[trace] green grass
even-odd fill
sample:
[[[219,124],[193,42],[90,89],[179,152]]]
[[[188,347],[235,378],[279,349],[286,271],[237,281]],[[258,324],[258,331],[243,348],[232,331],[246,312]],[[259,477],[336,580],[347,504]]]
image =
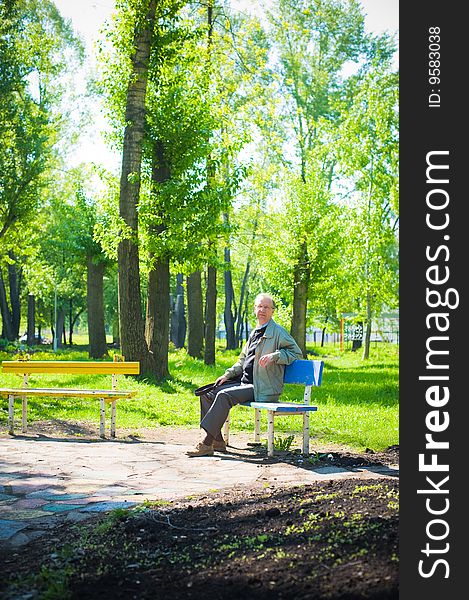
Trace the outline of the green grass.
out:
[[[398,443],[398,347],[390,344],[381,344],[372,347],[370,360],[362,362],[360,353],[342,352],[334,345],[313,349],[325,362],[322,387],[313,389],[312,403],[318,406],[318,411],[310,416],[311,443],[336,443],[360,450],[367,447],[377,451]],[[169,362],[171,378],[158,384],[150,380],[122,377],[119,383],[120,389],[134,389],[139,392],[134,399],[119,402],[117,414],[117,428],[178,427],[195,428],[199,423],[199,402],[192,390],[213,380],[236,361],[237,352],[221,350],[217,351],[217,365],[212,367],[188,356],[185,350],[170,351]],[[77,399],[48,399],[41,400],[30,399],[28,403],[28,422],[57,419],[88,423],[96,427],[99,422],[99,402]],[[30,377],[30,385],[48,387],[110,388],[110,377],[105,375],[87,376],[37,375]],[[87,360],[86,348],[77,346],[72,349],[65,349],[55,353],[48,349],[35,352],[33,358],[37,360]],[[231,412],[231,431],[254,431],[254,411],[236,407]],[[302,419],[298,416],[282,416],[275,419],[275,434],[301,432]],[[302,401],[304,387],[296,385],[286,385],[281,401]],[[21,384],[18,376],[0,374],[0,387],[17,387]],[[5,430],[7,421],[7,401],[0,398],[0,427]],[[11,360],[14,356],[0,351],[0,360]],[[266,430],[266,415],[262,414],[262,428]],[[16,402],[16,415],[19,419],[20,403]]]

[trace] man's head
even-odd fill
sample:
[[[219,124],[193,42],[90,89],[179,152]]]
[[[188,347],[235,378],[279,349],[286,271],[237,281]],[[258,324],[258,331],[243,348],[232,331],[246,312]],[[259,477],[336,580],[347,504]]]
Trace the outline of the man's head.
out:
[[[267,323],[272,317],[273,313],[275,309],[275,304],[273,298],[269,294],[261,293],[256,296],[254,304],[254,311],[259,325],[263,325]]]

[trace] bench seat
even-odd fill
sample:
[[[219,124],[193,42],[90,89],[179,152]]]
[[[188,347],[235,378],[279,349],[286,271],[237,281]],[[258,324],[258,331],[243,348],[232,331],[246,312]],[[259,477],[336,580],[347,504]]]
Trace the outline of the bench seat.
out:
[[[140,369],[139,362],[126,362],[122,360],[106,361],[2,361],[2,369],[3,373],[14,373],[22,377],[22,387],[18,388],[8,387],[0,388],[0,398],[8,398],[8,426],[10,435],[14,435],[14,398],[22,398],[22,429],[23,433],[27,432],[27,397],[84,398],[90,399],[94,398],[100,401],[100,437],[105,439],[105,426],[106,404],[111,404],[111,413],[110,436],[114,439],[116,431],[116,401],[133,397],[138,393],[134,390],[130,391],[116,389],[118,375],[127,374],[138,374]],[[112,375],[112,389],[49,388],[29,387],[29,377],[33,374],[58,374],[67,375],[72,374],[91,375],[102,374]]]
[[[264,409],[270,411],[286,413],[297,413],[312,412],[317,411],[317,407],[310,405],[296,404],[292,402],[284,403],[276,403],[248,402],[240,405],[240,406],[260,409]]]
[[[309,414],[318,410],[316,406],[310,404],[312,386],[317,387],[321,385],[324,365],[324,361],[299,359],[285,367],[284,379],[285,383],[301,384],[305,386],[303,399],[303,403],[287,402],[277,402],[273,403],[253,401],[237,405],[246,408],[253,408],[255,412],[255,443],[260,443],[260,427],[261,411],[266,409],[268,418],[267,447],[269,457],[274,455],[274,417],[281,415],[303,415],[303,455],[309,455]],[[227,446],[229,442],[229,430],[230,418],[229,415],[224,427],[224,438]]]

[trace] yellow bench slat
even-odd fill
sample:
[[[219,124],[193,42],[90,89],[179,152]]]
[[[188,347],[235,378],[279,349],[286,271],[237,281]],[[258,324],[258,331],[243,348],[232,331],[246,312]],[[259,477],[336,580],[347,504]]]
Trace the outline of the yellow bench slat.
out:
[[[28,374],[35,373],[91,374],[140,374],[140,362],[98,362],[76,361],[2,361],[2,371],[6,373]]]
[[[0,396],[2,397],[15,396],[13,397],[32,396],[69,397],[85,397],[108,398],[121,398],[133,396],[137,394],[137,391],[109,390],[72,389],[46,388],[28,388],[26,387],[22,389],[14,388],[0,388]]]
[[[2,372],[23,375],[23,388],[0,388],[0,398],[8,398],[8,413],[9,433],[14,436],[14,401],[18,398],[22,399],[22,430],[24,434],[27,430],[27,413],[28,397],[83,398],[94,398],[100,401],[100,437],[105,439],[105,404],[111,404],[111,421],[110,432],[111,438],[115,438],[116,412],[116,401],[120,399],[126,399],[136,395],[138,391],[86,389],[56,388],[36,388],[27,386],[27,376],[34,374],[45,374],[50,373],[66,375],[71,374],[79,374],[88,375],[99,374],[112,375],[112,387],[116,387],[117,380],[116,375],[131,374],[140,374],[140,362],[112,361],[3,361],[1,365]]]

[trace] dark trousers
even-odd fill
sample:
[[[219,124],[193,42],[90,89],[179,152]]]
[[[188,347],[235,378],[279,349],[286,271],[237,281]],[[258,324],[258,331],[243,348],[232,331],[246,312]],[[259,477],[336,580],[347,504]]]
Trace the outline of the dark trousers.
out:
[[[208,433],[218,440],[222,440],[221,429],[227,418],[229,411],[233,406],[254,400],[254,389],[252,384],[234,383],[228,382],[212,391],[207,394],[200,396],[201,416],[200,426]]]

